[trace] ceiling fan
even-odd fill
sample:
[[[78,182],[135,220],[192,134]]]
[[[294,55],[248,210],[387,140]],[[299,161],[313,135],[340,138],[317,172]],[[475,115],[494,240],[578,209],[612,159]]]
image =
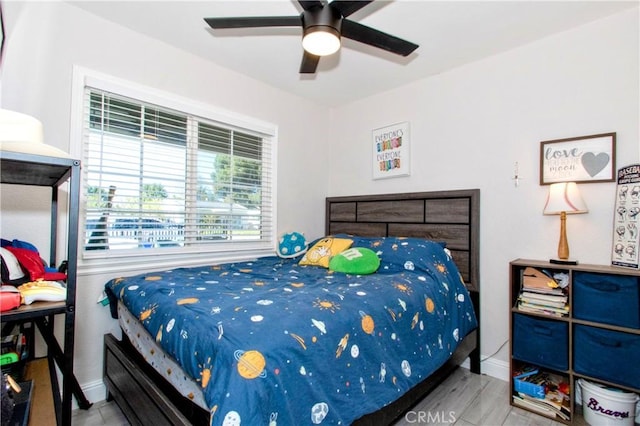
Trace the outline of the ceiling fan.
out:
[[[345,18],[364,7],[373,1],[359,1],[335,0],[331,2],[325,2],[318,0],[298,0],[304,11],[298,16],[229,17],[205,18],[208,25],[214,29],[244,28],[257,27],[288,27],[301,26],[303,30],[303,56],[300,68],[300,73],[312,74],[316,72],[320,57],[335,53],[340,47],[340,38],[344,37],[388,51],[398,55],[407,56],[417,49],[418,45],[355,22]]]

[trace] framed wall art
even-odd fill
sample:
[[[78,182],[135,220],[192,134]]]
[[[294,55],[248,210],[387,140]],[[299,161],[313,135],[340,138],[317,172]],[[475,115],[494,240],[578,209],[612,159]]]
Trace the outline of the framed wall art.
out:
[[[611,182],[615,181],[615,155],[616,133],[608,133],[546,141],[541,142],[540,149],[540,185],[546,185],[559,182],[578,182],[582,183]]]
[[[400,176],[406,176],[410,174],[410,153],[409,149],[410,145],[409,125],[408,121],[373,130],[372,133],[372,140],[373,156],[372,154],[373,179],[379,179]]]

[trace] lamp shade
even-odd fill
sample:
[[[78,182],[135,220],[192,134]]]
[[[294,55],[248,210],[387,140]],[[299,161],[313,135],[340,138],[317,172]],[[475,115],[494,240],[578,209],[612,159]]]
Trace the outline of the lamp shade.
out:
[[[64,158],[70,158],[69,154],[57,148],[43,142],[43,127],[41,122],[35,118],[25,114],[0,108],[0,150],[15,152],[23,154],[31,154]]]
[[[572,214],[587,213],[588,211],[587,207],[582,198],[575,182],[564,182],[560,183],[555,183],[550,185],[548,195],[544,209],[543,214],[548,215],[557,215],[563,212],[567,214]]]

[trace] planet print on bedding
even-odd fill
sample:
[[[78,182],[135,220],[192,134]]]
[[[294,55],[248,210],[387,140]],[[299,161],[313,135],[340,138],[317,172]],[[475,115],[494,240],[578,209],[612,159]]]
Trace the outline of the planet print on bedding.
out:
[[[396,262],[384,271],[369,275],[333,274],[321,267],[301,267],[292,259],[269,257],[250,262],[191,268],[180,268],[146,275],[161,278],[147,281],[144,275],[108,282],[107,289],[119,297],[139,319],[144,311],[143,325],[165,351],[179,362],[184,372],[202,384],[203,397],[211,411],[211,425],[260,424],[348,424],[388,403],[423,379],[447,359],[461,339],[476,326],[475,314],[457,270],[440,246],[420,246],[412,250],[398,244],[397,253],[407,256],[400,259],[381,258],[386,265]],[[409,261],[414,268],[404,268]]]

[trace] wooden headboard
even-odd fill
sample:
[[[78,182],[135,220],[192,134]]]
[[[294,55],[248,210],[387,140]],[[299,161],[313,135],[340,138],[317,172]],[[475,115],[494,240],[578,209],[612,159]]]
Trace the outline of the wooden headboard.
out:
[[[372,237],[381,236],[414,237],[446,242],[469,290],[479,292],[480,287],[479,278],[479,221],[480,189],[445,191],[330,197],[326,199],[326,219],[325,230],[327,235],[341,233]]]

